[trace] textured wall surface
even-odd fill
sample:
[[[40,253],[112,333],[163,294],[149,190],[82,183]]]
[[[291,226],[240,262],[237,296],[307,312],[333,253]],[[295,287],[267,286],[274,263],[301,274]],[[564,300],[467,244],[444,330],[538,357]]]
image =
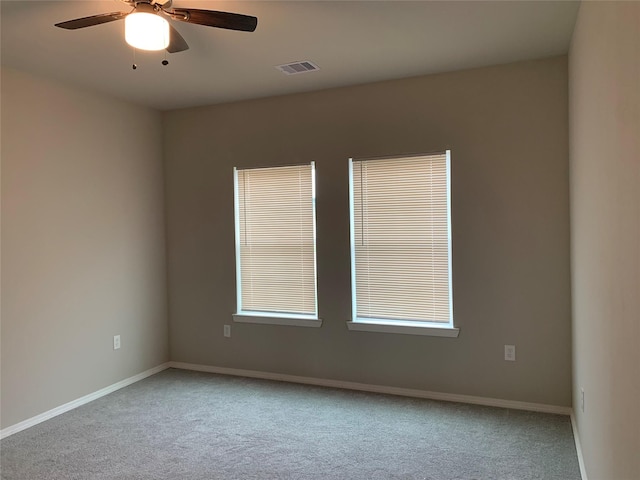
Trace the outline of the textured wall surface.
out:
[[[640,415],[637,409],[640,389],[640,2],[582,2],[570,50],[570,130],[573,326],[573,384],[574,408],[589,480],[630,480],[640,478]],[[580,389],[585,391],[585,410],[581,410]]]
[[[171,356],[176,361],[568,406],[571,402],[571,364],[567,58],[556,58],[288,96],[164,113]],[[351,315],[348,192],[348,158],[434,152],[452,150],[452,204],[454,320],[461,333],[457,339],[348,331],[346,324]],[[319,313],[324,322],[322,329],[233,323],[231,339],[223,338],[223,324],[231,324],[235,305],[234,219],[232,169],[309,162],[317,162],[317,245]],[[517,345],[517,362],[503,361],[503,344]]]
[[[168,360],[168,330],[166,294],[161,116],[156,112],[80,91],[4,68],[2,72],[2,253],[1,399],[2,427],[10,426],[158,365]],[[112,341],[115,334],[121,334],[122,349],[114,352]]]

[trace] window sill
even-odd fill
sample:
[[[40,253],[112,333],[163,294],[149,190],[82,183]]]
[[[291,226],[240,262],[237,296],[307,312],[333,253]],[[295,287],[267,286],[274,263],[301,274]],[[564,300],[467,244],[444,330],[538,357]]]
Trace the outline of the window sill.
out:
[[[347,324],[349,330],[356,331],[362,331],[384,333],[418,335],[457,338],[459,334],[459,328],[447,326],[434,326],[430,324],[425,325],[415,324],[392,322],[385,322],[349,321]]]
[[[262,315],[255,313],[237,313],[233,315],[233,322],[245,323],[264,324],[289,326],[310,327],[318,328],[322,326],[322,320],[318,318],[315,319],[306,317],[269,315]]]

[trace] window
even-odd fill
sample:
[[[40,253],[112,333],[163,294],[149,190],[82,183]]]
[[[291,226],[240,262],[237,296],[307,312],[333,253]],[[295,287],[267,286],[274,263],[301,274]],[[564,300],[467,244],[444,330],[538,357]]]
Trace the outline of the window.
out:
[[[320,326],[317,313],[316,285],[315,212],[315,172],[314,163],[304,165],[249,169],[234,169],[235,195],[237,310],[233,320],[246,322],[309,326]]]
[[[350,160],[350,196],[353,317],[349,329],[447,336],[457,336],[458,330],[453,327],[451,275],[450,194],[450,151],[440,154],[366,160]]]

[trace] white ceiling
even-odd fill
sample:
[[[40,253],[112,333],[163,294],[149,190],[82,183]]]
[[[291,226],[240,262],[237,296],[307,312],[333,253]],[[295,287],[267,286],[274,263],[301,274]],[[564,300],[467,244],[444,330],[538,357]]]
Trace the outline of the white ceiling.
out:
[[[463,69],[563,54],[567,52],[578,8],[578,2],[552,1],[511,1],[495,2],[473,1],[248,1],[174,0],[173,6],[228,11],[259,17],[255,33],[232,31],[177,22],[172,23],[190,45],[190,50],[168,56],[169,66],[160,65],[166,54],[157,52],[137,52],[135,60],[139,69],[132,70],[133,53],[124,40],[124,22],[120,21],[73,31],[56,28],[55,23],[75,18],[109,12],[130,10],[129,6],[117,0],[53,1],[1,0],[1,22],[2,64],[162,110],[226,102]],[[321,68],[317,72],[287,76],[275,69],[275,65],[309,59]]]

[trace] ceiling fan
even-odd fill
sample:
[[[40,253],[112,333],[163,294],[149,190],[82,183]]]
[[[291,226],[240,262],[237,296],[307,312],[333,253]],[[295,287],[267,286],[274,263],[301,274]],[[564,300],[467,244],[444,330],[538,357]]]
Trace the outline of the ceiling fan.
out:
[[[182,22],[240,31],[254,32],[258,23],[256,17],[233,13],[209,10],[182,8],[170,8],[173,0],[120,0],[134,8],[129,13],[121,12],[107,13],[70,20],[55,24],[56,27],[73,30],[102,24],[125,19],[125,41],[135,48],[146,50],[165,50],[170,53],[175,53],[187,50],[189,46],[177,30],[169,24],[165,17]]]

